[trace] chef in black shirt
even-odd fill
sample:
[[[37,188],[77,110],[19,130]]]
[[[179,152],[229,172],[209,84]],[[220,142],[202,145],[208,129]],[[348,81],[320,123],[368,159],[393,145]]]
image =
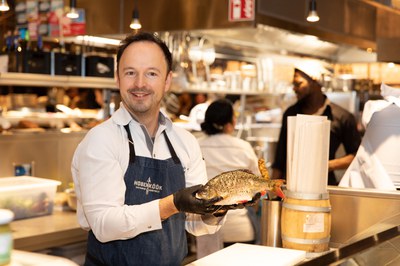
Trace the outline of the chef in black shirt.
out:
[[[272,174],[272,178],[286,178],[287,142],[287,117],[299,114],[314,115],[320,115],[325,116],[331,121],[330,136],[329,159],[329,168],[328,185],[337,185],[338,181],[335,176],[333,170],[345,169],[350,165],[356,153],[361,141],[361,136],[357,128],[357,123],[353,114],[341,107],[329,101],[327,97],[322,91],[321,79],[326,69],[322,67],[309,66],[307,67],[298,65],[295,69],[293,80],[293,89],[297,97],[297,102],[288,108],[283,114],[282,123],[274,161],[272,166],[273,170]],[[345,156],[335,159],[335,155],[341,143],[343,144],[345,152]]]

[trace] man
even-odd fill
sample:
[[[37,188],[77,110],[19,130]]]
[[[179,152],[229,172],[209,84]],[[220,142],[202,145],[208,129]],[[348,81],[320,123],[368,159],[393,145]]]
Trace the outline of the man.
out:
[[[320,80],[324,74],[322,66],[299,66],[294,70],[293,89],[297,97],[297,102],[286,110],[283,115],[282,121],[282,125],[277,146],[274,162],[272,166],[273,169],[272,178],[286,178],[287,144],[287,117],[299,114],[316,115],[326,116],[331,122],[330,136],[328,185],[337,185],[338,182],[333,171],[347,168],[353,159],[361,141],[361,137],[357,127],[356,119],[350,112],[331,102],[322,92],[322,88]],[[341,144],[344,144],[346,155],[340,158],[335,158],[336,152]]]
[[[139,33],[123,40],[117,54],[116,80],[122,99],[121,107],[106,121],[89,131],[75,152],[72,164],[72,173],[78,200],[77,214],[80,225],[89,232],[85,265],[180,265],[187,252],[187,243],[185,229],[195,235],[215,233],[224,221],[226,210],[214,216],[217,209],[213,204],[221,198],[216,198],[209,201],[195,199],[195,193],[199,187],[193,185],[204,184],[207,180],[206,168],[196,139],[188,132],[175,126],[159,109],[163,97],[170,87],[172,79],[172,57],[166,45],[151,33]]]

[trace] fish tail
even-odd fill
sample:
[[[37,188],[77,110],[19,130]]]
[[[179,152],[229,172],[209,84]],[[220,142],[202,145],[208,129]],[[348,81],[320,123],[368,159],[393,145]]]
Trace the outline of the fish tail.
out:
[[[286,183],[285,182],[285,180],[281,179],[276,179],[278,180],[274,180],[274,183],[272,191],[278,196],[283,199],[285,199],[286,196],[284,194],[281,188],[282,184]]]

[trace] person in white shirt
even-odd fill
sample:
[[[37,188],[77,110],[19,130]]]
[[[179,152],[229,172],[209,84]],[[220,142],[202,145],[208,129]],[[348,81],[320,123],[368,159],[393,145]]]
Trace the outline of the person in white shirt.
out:
[[[201,125],[202,131],[207,135],[198,140],[206,165],[208,178],[210,179],[223,172],[239,169],[248,169],[257,175],[261,175],[258,167],[258,159],[251,145],[246,141],[232,135],[235,129],[236,119],[232,105],[230,101],[226,99],[220,99],[211,103],[206,111],[204,121]],[[250,206],[249,207],[235,210],[228,212],[226,221],[219,232],[215,234],[196,237],[197,249],[197,258],[203,257],[233,243],[239,242],[250,243],[256,243],[259,233],[259,226],[254,207]]]
[[[187,254],[187,242],[185,229],[195,235],[214,233],[218,230],[225,219],[226,210],[218,211],[214,203],[222,198],[201,201],[194,196],[196,192],[207,180],[206,170],[199,146],[193,135],[186,131],[173,125],[166,115],[160,112],[160,105],[163,97],[170,87],[172,78],[172,56],[166,44],[151,33],[139,33],[127,37],[122,41],[117,54],[116,82],[120,90],[122,101],[119,109],[106,121],[91,129],[76,149],[72,163],[72,174],[78,200],[77,217],[82,228],[89,231],[85,265],[180,265]]]
[[[371,188],[392,191],[400,190],[400,163],[398,158],[400,157],[400,89],[391,87],[383,83],[381,85],[381,95],[384,99],[376,100],[370,100],[366,102],[363,111],[362,122],[366,129],[359,148],[354,159],[340,181],[339,186],[345,187],[362,188]]]

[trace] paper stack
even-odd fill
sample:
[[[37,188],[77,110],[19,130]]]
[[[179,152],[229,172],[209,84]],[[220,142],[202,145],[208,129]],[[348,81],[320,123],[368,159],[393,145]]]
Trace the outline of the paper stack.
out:
[[[287,153],[287,189],[294,192],[319,194],[322,193],[327,193],[328,163],[329,157],[329,148],[330,122],[326,116],[301,115],[288,117]]]

